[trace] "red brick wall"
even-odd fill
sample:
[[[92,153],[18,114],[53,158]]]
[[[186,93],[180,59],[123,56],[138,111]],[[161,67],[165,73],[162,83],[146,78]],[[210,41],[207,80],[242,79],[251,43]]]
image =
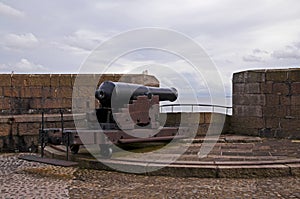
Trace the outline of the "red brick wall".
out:
[[[241,134],[257,135],[271,137],[300,138],[300,69],[285,69],[281,70],[258,70],[235,73],[233,77],[233,108],[232,125],[234,132]]]

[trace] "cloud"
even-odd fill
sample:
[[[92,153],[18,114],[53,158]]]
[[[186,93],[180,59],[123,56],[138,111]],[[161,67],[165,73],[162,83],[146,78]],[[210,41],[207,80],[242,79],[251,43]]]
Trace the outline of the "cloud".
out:
[[[262,61],[262,57],[257,56],[253,55],[245,55],[247,56],[243,56],[243,61],[248,62],[261,62]]]
[[[85,54],[89,53],[102,42],[102,41],[107,39],[109,37],[104,36],[103,33],[100,33],[89,30],[83,29],[79,29],[73,33],[64,37],[60,42],[52,42],[55,46],[65,51],[68,51],[77,54]]]
[[[33,48],[38,46],[39,42],[39,41],[34,34],[30,33],[20,34],[12,34],[12,33],[4,36],[4,38],[2,42],[2,44],[5,49],[16,50],[20,50]]]
[[[24,58],[18,62],[14,64],[0,64],[0,72],[5,72],[12,71],[18,73],[34,73],[45,72],[49,71],[47,68],[39,64],[36,64]]]
[[[269,55],[269,54],[266,50],[262,50],[258,48],[256,48],[252,50],[252,53],[247,55],[243,56],[243,61],[248,62],[264,62],[267,58]]]
[[[293,45],[289,45],[285,46],[285,48],[281,50],[276,50],[272,53],[272,57],[273,57],[277,59],[300,59],[300,44],[298,43],[294,43]]]
[[[15,17],[21,18],[25,16],[25,14],[23,12],[16,9],[10,6],[5,4],[2,2],[0,2],[0,15]]]

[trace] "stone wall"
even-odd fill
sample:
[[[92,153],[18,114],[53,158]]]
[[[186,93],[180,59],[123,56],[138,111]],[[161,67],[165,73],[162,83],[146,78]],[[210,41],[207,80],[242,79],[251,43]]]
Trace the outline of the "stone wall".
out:
[[[79,75],[86,80],[92,80],[99,83],[91,88],[88,82],[84,83],[77,87],[74,87],[75,79],[79,76],[72,74],[12,74],[0,74],[0,151],[13,151],[15,150],[26,151],[33,146],[37,146],[38,142],[38,133],[41,126],[41,114],[43,111],[46,115],[46,128],[58,128],[61,126],[60,111],[66,114],[64,118],[66,128],[74,128],[73,116],[71,114],[73,89],[79,89],[82,95],[88,90],[94,91],[104,80],[118,81],[121,77],[123,82],[134,83],[152,86],[159,86],[159,82],[154,76],[138,74],[127,75],[113,74],[102,75],[99,80],[99,74],[91,74]],[[83,108],[87,105],[80,96],[76,96],[73,100],[77,100],[81,102]],[[94,96],[92,96],[91,101],[95,102]]]
[[[231,122],[231,116],[218,113],[204,112],[194,112],[188,113],[185,112],[181,113],[161,113],[161,118],[167,117],[166,121],[165,126],[179,126],[181,122],[181,118],[189,118],[184,122],[188,122],[187,123],[183,123],[182,126],[188,126],[194,124],[199,124],[198,129],[196,135],[199,136],[205,136],[212,121],[213,119],[214,124],[223,126],[223,130],[222,133],[230,133],[231,129],[231,125],[230,120]],[[199,121],[197,121],[192,118],[199,118]],[[225,119],[224,124],[222,118],[225,117]],[[217,134],[220,132],[212,132]]]
[[[283,69],[281,70],[256,70],[240,72],[233,75],[233,104],[232,129],[235,133],[271,137],[296,138],[300,138],[300,69]]]
[[[83,95],[85,91],[91,90],[94,91],[100,83],[106,80],[117,81],[122,77],[122,81],[131,83],[135,83],[153,86],[158,86],[159,82],[154,76],[138,74],[129,75],[113,74],[102,75],[99,80],[99,74],[91,74],[79,75],[80,77],[84,77],[84,80],[94,80],[94,82],[98,82],[98,85],[93,85],[92,89],[89,82],[83,82],[79,87],[74,87],[74,83],[78,75],[74,74],[27,74],[0,74],[0,115],[7,115],[26,114],[39,113],[43,111],[47,113],[58,113],[60,109],[70,112],[72,105],[72,95],[73,89],[79,90]],[[79,96],[75,96],[75,100],[82,100]],[[94,101],[93,95],[91,101]]]

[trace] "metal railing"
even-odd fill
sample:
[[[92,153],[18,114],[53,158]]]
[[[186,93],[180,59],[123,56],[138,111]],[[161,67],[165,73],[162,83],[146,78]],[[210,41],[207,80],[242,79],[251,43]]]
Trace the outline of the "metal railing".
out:
[[[226,109],[225,110],[225,114],[228,115],[232,109],[232,107],[228,106],[219,105],[207,104],[163,104],[165,105],[160,105],[160,112],[169,112],[174,113],[176,107],[189,107],[191,108],[186,110],[189,110],[184,112],[205,112],[198,109],[198,111],[195,110],[195,107],[207,107],[211,108],[211,110],[207,112],[216,112],[216,108]],[[167,107],[171,107],[171,109],[170,111],[164,111],[164,109],[166,110]],[[176,112],[183,112],[181,108],[181,111],[178,111],[178,108]]]

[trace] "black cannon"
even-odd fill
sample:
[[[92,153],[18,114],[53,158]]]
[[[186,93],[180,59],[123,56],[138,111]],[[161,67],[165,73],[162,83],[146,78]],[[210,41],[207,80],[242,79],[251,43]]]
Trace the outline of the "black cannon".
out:
[[[151,87],[135,84],[125,83],[121,82],[117,82],[105,81],[99,87],[96,91],[95,94],[96,99],[98,99],[102,106],[103,107],[111,107],[112,101],[113,100],[117,101],[121,101],[121,103],[115,103],[117,104],[126,103],[127,99],[127,103],[132,100],[136,100],[140,96],[146,96],[150,99],[155,95],[159,96],[159,101],[170,101],[172,102],[176,100],[178,96],[177,90],[174,88],[163,88]]]

